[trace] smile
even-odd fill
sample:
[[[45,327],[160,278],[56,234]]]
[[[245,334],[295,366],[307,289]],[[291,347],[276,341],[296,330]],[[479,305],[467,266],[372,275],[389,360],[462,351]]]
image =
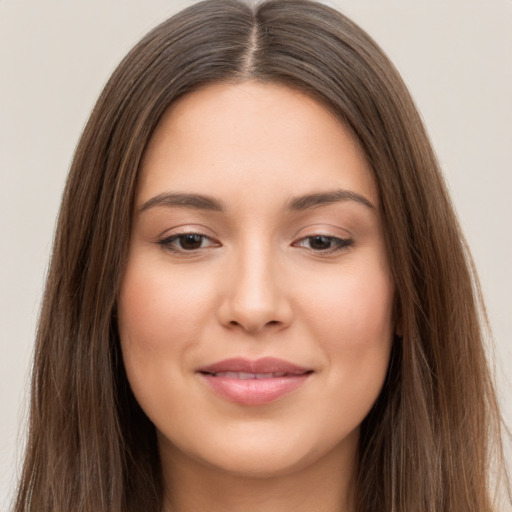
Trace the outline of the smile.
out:
[[[218,377],[225,377],[235,379],[245,380],[256,379],[266,379],[273,378],[284,377],[288,374],[282,372],[262,373],[233,372],[221,372],[210,374],[211,376]]]
[[[240,358],[226,360],[201,368],[197,372],[214,392],[221,397],[230,401],[245,405],[261,405],[269,403],[281,398],[302,386],[314,371],[282,360],[273,358],[268,358],[252,361]]]

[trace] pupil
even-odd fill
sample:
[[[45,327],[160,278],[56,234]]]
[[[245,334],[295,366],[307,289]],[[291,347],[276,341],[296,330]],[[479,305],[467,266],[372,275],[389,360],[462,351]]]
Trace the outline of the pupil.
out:
[[[202,239],[201,235],[193,234],[188,234],[181,237],[181,244],[182,248],[187,249],[196,249],[200,247],[201,245]]]
[[[330,248],[330,240],[328,237],[322,236],[316,236],[311,238],[310,244],[311,248],[321,250]]]

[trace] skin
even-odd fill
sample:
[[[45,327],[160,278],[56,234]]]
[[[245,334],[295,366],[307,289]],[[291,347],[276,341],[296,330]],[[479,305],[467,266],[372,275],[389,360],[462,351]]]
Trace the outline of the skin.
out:
[[[156,426],[166,488],[167,506],[176,511],[351,511],[360,424],[379,395],[386,373],[394,329],[393,316],[394,285],[391,279],[380,214],[378,193],[366,160],[349,132],[328,110],[310,97],[282,85],[249,82],[210,85],[181,99],[168,110],[150,141],[142,166],[128,260],[119,297],[119,326],[124,362],[131,387],[141,407]],[[237,403],[215,394],[196,369],[232,357],[256,358],[273,356],[313,370],[303,385],[289,394],[267,404],[254,406]],[[206,210],[195,204],[177,205],[153,199],[167,193],[202,194],[221,202],[225,211]],[[352,196],[289,210],[293,197],[341,190],[350,192]],[[196,245],[178,234],[197,232]]]

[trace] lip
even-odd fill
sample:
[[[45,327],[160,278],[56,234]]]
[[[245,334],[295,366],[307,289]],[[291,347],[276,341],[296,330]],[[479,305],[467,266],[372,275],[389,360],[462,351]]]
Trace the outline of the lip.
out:
[[[221,361],[200,368],[196,371],[216,394],[230,401],[246,405],[261,405],[269,403],[281,398],[302,386],[314,371],[309,368],[298,366],[287,361],[271,357],[267,357],[256,360],[250,360],[242,358],[234,358]]]

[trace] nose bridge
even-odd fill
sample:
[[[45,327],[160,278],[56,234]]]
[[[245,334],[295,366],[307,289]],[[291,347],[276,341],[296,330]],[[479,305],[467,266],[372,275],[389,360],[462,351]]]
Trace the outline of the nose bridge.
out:
[[[234,251],[230,272],[229,285],[225,299],[225,321],[232,326],[237,325],[251,332],[259,331],[266,326],[284,326],[290,321],[291,309],[286,294],[286,290],[281,285],[281,280],[278,275],[279,271],[277,255],[270,242],[263,237],[253,236]]]

